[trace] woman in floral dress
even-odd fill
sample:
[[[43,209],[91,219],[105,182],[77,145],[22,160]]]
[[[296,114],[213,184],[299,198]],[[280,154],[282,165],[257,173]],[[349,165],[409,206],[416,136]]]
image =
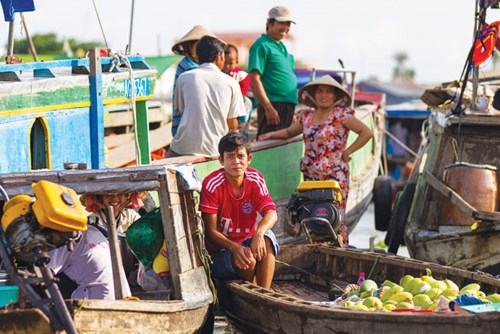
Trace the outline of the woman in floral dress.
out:
[[[342,237],[341,244],[348,246],[348,233],[344,220],[349,187],[349,167],[350,155],[366,144],[373,135],[371,130],[363,123],[354,116],[354,110],[350,109],[351,98],[348,92],[334,79],[330,76],[326,75],[305,85],[299,92],[299,101],[309,107],[298,114],[298,119],[289,128],[272,132],[259,136],[259,140],[276,139],[285,139],[293,137],[302,133],[305,144],[305,152],[301,162],[301,169],[305,180],[337,180],[342,190],[341,219],[339,230]],[[357,138],[350,146],[346,148],[348,135],[350,130],[358,134]]]

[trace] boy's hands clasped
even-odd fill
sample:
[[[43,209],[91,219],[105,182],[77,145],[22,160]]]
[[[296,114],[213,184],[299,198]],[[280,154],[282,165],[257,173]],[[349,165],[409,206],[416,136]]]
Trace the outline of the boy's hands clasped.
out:
[[[231,251],[233,259],[233,262],[237,269],[244,270],[248,269],[251,263],[252,258],[254,257],[252,252],[250,248],[242,246],[243,245],[236,245]]]
[[[267,254],[266,244],[265,241],[264,236],[256,232],[249,248],[241,245],[235,245],[235,247],[231,249],[234,264],[238,269],[243,270],[248,269],[251,263],[252,257],[257,261],[262,260]]]
[[[257,261],[259,261],[263,259],[267,254],[266,245],[264,237],[265,236],[257,231],[256,232],[252,240],[250,247],[253,255]]]

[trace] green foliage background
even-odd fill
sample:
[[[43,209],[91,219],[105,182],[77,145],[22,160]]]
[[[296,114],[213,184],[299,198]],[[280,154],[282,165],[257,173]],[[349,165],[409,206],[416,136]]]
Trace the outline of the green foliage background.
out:
[[[35,46],[36,51],[41,60],[51,60],[63,58],[65,56],[63,48],[64,43],[64,39],[59,38],[55,33],[47,33],[45,34],[36,34],[32,36],[33,43]],[[68,43],[70,48],[73,53],[77,53],[78,49],[83,50],[84,54],[91,48],[96,47],[104,47],[103,43],[96,41],[78,41],[74,38],[69,38]],[[15,39],[14,44],[14,54],[18,55],[25,61],[33,60],[33,58],[30,54],[27,38],[23,38],[21,39]],[[5,48],[8,48],[7,44]]]

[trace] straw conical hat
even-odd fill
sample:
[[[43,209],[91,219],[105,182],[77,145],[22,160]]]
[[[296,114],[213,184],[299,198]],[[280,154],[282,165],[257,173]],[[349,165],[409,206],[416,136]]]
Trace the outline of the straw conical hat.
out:
[[[179,40],[173,45],[171,49],[173,53],[179,54],[179,50],[178,48],[182,43],[190,41],[196,41],[202,38],[203,36],[208,35],[214,37],[216,37],[214,35],[209,32],[203,27],[200,25],[196,25]]]
[[[345,107],[351,105],[352,98],[348,92],[342,87],[340,83],[329,75],[325,75],[315,80],[310,82],[304,86],[299,90],[299,102],[311,107],[315,108],[317,107],[316,103],[314,99],[315,90],[318,85],[325,85],[334,87],[336,91],[336,102],[343,100],[339,105]]]

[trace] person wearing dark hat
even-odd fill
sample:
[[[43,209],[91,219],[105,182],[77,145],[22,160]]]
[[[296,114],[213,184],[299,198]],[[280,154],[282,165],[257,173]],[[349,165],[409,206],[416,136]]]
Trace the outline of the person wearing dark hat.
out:
[[[269,11],[266,26],[266,33],[261,35],[250,48],[248,71],[250,75],[252,92],[259,103],[257,111],[258,117],[258,135],[287,127],[292,123],[295,107],[298,103],[297,96],[297,80],[294,71],[294,57],[290,54],[282,41],[289,33],[291,23],[295,23],[289,10],[282,6],[276,6]]]
[[[178,63],[174,79],[173,87],[172,106],[173,104],[172,117],[172,136],[175,136],[182,115],[177,108],[175,110],[174,104],[176,85],[179,76],[185,72],[198,67],[198,59],[196,53],[196,47],[199,40],[206,35],[213,36],[205,28],[200,25],[196,25],[171,47],[172,53],[185,56]]]
[[[326,75],[305,85],[299,92],[299,101],[311,107],[299,113],[297,121],[287,128],[267,133],[259,136],[258,140],[277,139],[287,139],[298,135],[302,133],[305,144],[304,156],[301,162],[301,169],[305,180],[337,180],[341,188],[342,194],[340,235],[344,246],[348,246],[348,234],[344,221],[346,204],[349,186],[349,163],[351,154],[365,145],[373,136],[372,131],[362,122],[354,116],[354,110],[349,107],[352,100],[348,92],[331,76]],[[358,136],[354,142],[347,147],[347,140],[349,131],[354,131]]]

